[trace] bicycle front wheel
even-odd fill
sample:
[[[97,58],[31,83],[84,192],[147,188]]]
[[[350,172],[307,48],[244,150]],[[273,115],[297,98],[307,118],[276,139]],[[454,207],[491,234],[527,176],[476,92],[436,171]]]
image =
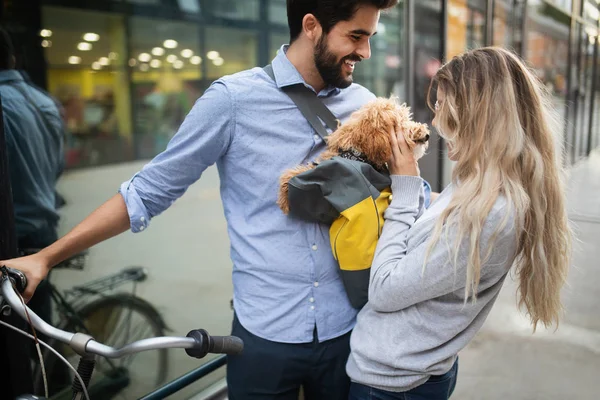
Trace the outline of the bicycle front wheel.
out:
[[[117,294],[98,299],[82,307],[77,312],[80,321],[72,318],[62,325],[61,329],[73,332],[81,332],[89,334],[97,341],[113,347],[120,347],[137,340],[159,336],[165,336],[165,325],[161,316],[153,306],[144,300],[129,294]],[[138,398],[144,394],[149,392],[165,381],[168,371],[168,349],[148,351],[112,360],[97,356],[96,368],[90,386],[90,395],[97,399],[121,398],[126,399]],[[64,370],[60,360],[50,353],[45,359],[48,379],[56,381],[56,376],[62,374],[58,371]],[[53,346],[59,350],[75,367],[79,358],[68,346],[54,342]],[[37,387],[43,390],[40,376]]]

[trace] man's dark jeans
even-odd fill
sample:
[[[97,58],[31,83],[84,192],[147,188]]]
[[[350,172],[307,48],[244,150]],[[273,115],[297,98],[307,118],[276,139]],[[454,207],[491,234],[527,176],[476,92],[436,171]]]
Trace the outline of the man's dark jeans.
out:
[[[457,381],[458,365],[458,358],[452,368],[445,374],[437,376],[433,376],[423,384],[406,392],[391,392],[374,388],[353,382],[350,389],[349,400],[448,400],[453,392]]]
[[[350,333],[334,339],[319,343],[315,333],[313,342],[301,344],[290,344],[274,342],[260,338],[247,331],[234,315],[232,335],[239,337],[244,341],[244,352],[240,355],[227,357],[227,380],[230,400],[297,400],[300,386],[303,386],[305,400],[347,400],[350,382],[344,370],[350,351],[349,343]]]

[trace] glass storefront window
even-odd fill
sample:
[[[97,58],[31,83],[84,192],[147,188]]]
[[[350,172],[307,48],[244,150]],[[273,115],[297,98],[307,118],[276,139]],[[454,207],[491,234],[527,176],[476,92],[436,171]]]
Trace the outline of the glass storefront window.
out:
[[[135,145],[136,144],[136,158],[150,158],[162,151],[175,133],[197,98],[202,94],[202,86],[201,63],[209,61],[200,52],[200,32],[196,24],[137,17],[132,17],[130,21],[130,59],[126,61],[130,69],[133,92]]]
[[[269,54],[269,58],[270,56],[269,63],[276,56],[281,46],[285,44],[289,44],[289,38],[290,40],[289,34],[277,33],[273,33],[270,35]]]
[[[427,105],[427,95],[431,80],[441,66],[442,46],[442,22],[443,16],[441,6],[442,1],[430,0],[415,2],[415,20],[413,72],[413,103],[409,104],[412,108],[415,120],[431,125],[433,114]],[[439,174],[439,165],[440,147],[440,140],[436,135],[432,135],[429,144],[429,151],[420,161],[422,176],[430,182],[436,191],[443,189],[440,185],[442,178]]]
[[[513,0],[496,0],[494,8],[493,29],[493,44],[510,49],[514,49],[514,44],[512,39],[513,33],[513,29],[517,29],[516,22],[513,16]]]
[[[269,0],[269,22],[277,24],[287,25],[287,11],[286,0]]]
[[[597,2],[593,2],[589,0],[586,0],[584,5],[583,14],[584,20],[594,27],[597,27],[598,21],[600,18],[600,6]]]
[[[207,53],[204,55],[206,60],[207,78],[213,80],[225,75],[231,74],[254,67],[258,65],[257,54],[258,39],[256,31],[238,29],[215,27],[206,27],[206,46]]]
[[[592,77],[594,65],[594,47],[596,31],[580,24],[577,24],[577,30],[579,34],[579,47],[577,55],[578,61],[577,82],[574,82],[576,89],[574,94],[576,103],[574,113],[575,121],[573,147],[573,160],[576,160],[587,155],[588,142],[590,139],[589,135],[590,119],[594,117],[590,112],[593,93],[592,81]]]
[[[448,0],[448,33],[446,53],[447,58],[450,59],[466,50],[484,46],[485,42],[485,31],[486,27],[485,16],[485,2],[481,0],[476,1],[464,0]]]
[[[572,8],[572,0],[550,0],[550,2],[554,4],[557,7],[568,13],[570,13]]]
[[[132,133],[129,83],[123,60],[126,53],[126,46],[124,20],[123,16],[106,13],[91,12],[55,7],[43,7],[41,40],[48,66],[47,74],[48,90],[63,105],[65,121],[68,131],[65,143],[66,163],[67,168],[110,163],[124,161],[132,158]]]
[[[371,38],[371,58],[359,64],[355,73],[355,81],[365,86],[379,96],[397,95],[401,101],[406,101],[406,91],[404,83],[404,53],[403,8],[403,3],[399,5],[382,13],[376,35]]]
[[[529,7],[527,14],[527,31],[525,40],[526,51],[525,58],[538,77],[546,86],[553,95],[553,103],[558,113],[563,117],[565,116],[567,93],[567,77],[569,46],[569,32],[570,18],[567,14],[556,13],[556,9],[538,1],[534,1]],[[559,135],[565,133],[561,131]]]
[[[260,4],[259,0],[203,0],[203,9],[215,16],[218,17],[237,20],[245,20],[258,21],[260,18]]]

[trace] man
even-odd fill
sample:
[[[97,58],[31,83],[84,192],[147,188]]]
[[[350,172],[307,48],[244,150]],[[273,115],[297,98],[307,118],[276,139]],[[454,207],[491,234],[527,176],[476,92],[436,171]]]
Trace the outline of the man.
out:
[[[167,148],[120,188],[120,193],[109,200],[63,238],[37,255],[10,261],[5,264],[24,270],[32,282],[25,295],[30,297],[37,282],[44,277],[51,266],[71,255],[131,228],[133,232],[144,231],[151,219],[165,210],[213,163],[217,164],[221,180],[221,194],[231,242],[235,312],[232,333],[245,341],[243,355],[229,357],[227,378],[230,399],[296,399],[301,385],[307,399],[346,399],[349,386],[344,367],[349,353],[349,337],[357,312],[348,301],[329,243],[328,227],[286,217],[276,205],[280,174],[290,167],[316,158],[326,146],[292,101],[281,89],[290,85],[304,85],[315,92],[342,122],[354,111],[376,96],[353,82],[352,75],[357,63],[370,57],[370,39],[376,32],[381,10],[395,6],[398,0],[287,0],[290,46],[283,46],[272,63],[275,81],[260,67],[217,80],[196,103]]]

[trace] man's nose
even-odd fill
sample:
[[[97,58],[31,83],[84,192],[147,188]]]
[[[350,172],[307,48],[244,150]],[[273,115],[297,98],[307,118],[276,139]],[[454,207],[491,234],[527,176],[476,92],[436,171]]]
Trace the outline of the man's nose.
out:
[[[362,59],[369,59],[371,56],[370,40],[367,40],[362,42],[356,52]]]

